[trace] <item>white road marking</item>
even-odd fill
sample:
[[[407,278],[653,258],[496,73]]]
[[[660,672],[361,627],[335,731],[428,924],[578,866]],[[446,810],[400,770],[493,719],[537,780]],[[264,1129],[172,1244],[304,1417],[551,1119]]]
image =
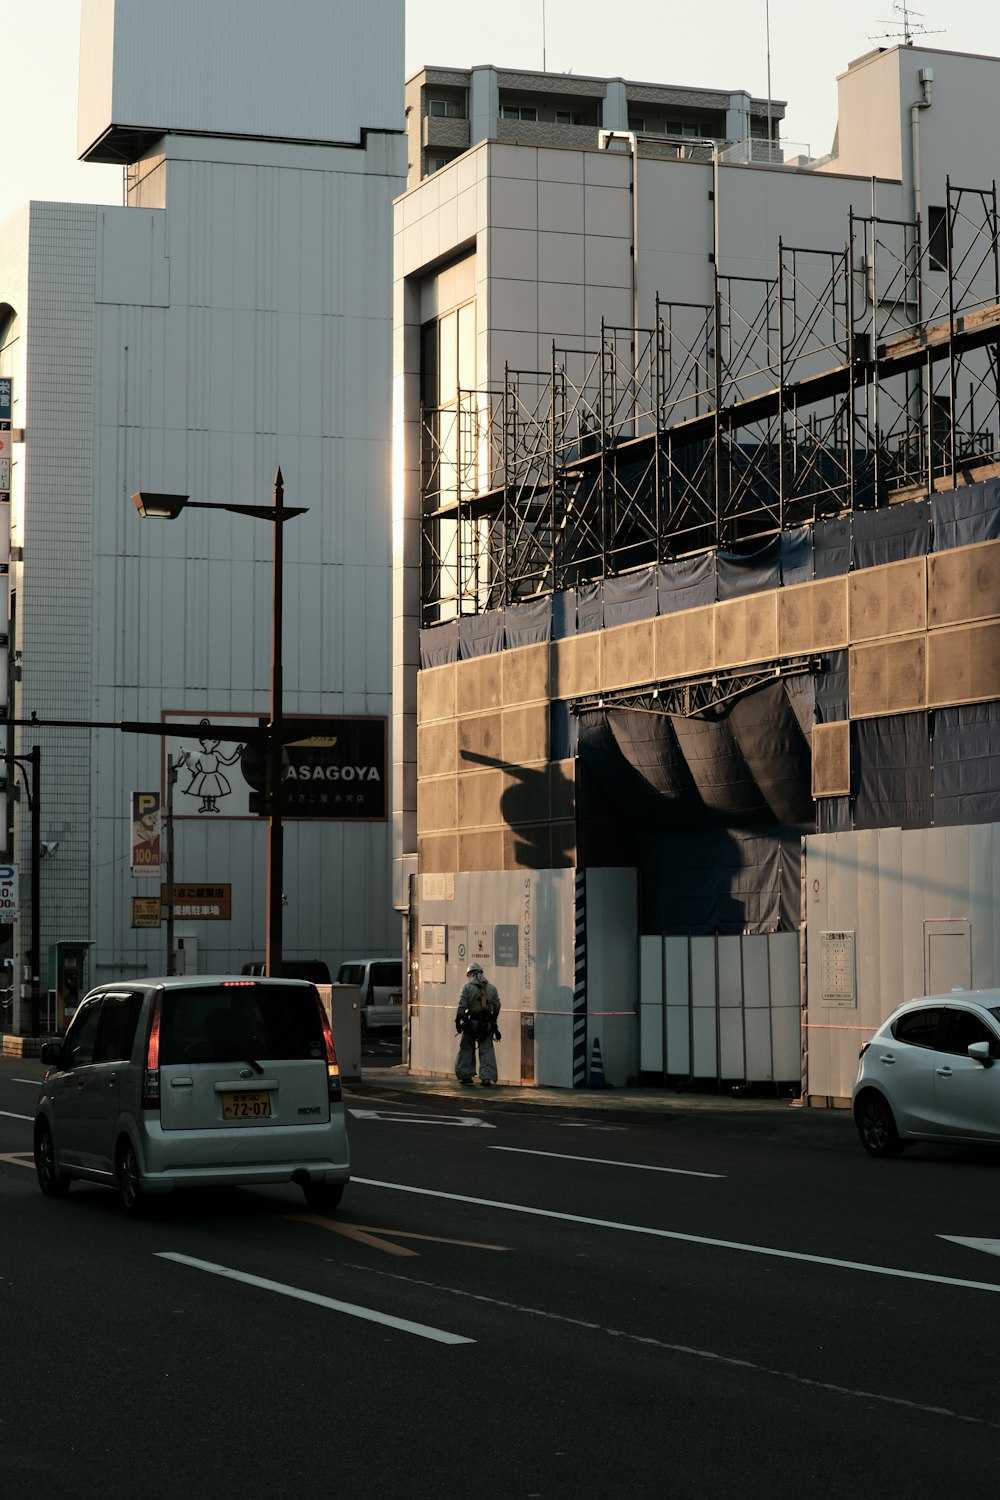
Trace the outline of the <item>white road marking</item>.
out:
[[[1000,1256],[1000,1239],[980,1238],[946,1235],[938,1235],[939,1238],[987,1253]]]
[[[712,1350],[670,1342],[527,1305],[505,1301],[488,1295],[376,1268],[369,1274],[427,1288],[443,1294],[468,1299],[533,1317],[607,1335],[612,1338],[706,1361],[739,1370],[767,1376],[836,1395],[881,1403],[931,1415],[948,1417],[970,1424],[1000,1429],[1000,1423],[958,1412],[950,1408],[915,1402],[899,1397],[818,1380],[783,1369],[757,1364],[747,1359],[721,1354]],[[370,1269],[358,1265],[359,1270]]]
[[[33,1087],[38,1088],[41,1080],[37,1079],[32,1079],[14,1078],[8,1081],[29,1085]]]
[[[787,1250],[601,1219],[430,1189],[360,1177],[351,1177],[352,1186],[365,1185],[532,1216],[616,1231],[788,1260],[869,1274],[996,1293],[1000,1293],[1000,1283],[988,1283]]]
[[[155,1252],[157,1257],[294,1299],[425,1338],[442,1344],[453,1345],[475,1343],[472,1339],[408,1320],[400,1319],[366,1308],[316,1294],[278,1282],[174,1252]]]
[[[453,1116],[426,1114],[394,1113],[385,1111],[357,1109],[349,1106],[349,1113],[353,1118],[396,1123],[419,1124],[437,1124],[458,1127],[476,1127],[496,1129],[496,1126],[477,1117]]]
[[[726,1175],[692,1170],[649,1165],[606,1159],[599,1159],[560,1153],[502,1146],[487,1147],[487,1149],[514,1153],[548,1157],[566,1161],[575,1161],[601,1165],[606,1165],[695,1177],[722,1179]]]
[[[35,1117],[0,1110],[0,1116],[19,1120],[32,1121]]]

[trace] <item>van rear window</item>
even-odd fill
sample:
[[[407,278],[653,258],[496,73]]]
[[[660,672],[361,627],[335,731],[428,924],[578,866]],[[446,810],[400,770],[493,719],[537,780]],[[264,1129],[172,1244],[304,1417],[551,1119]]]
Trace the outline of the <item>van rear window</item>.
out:
[[[227,985],[214,985],[163,991],[160,1036],[160,1065],[226,1061],[325,1058],[325,1049],[320,1006],[315,990],[238,982]]]
[[[372,982],[377,986],[395,986],[401,989],[402,983],[402,966],[401,961],[391,962],[377,963],[372,965]]]

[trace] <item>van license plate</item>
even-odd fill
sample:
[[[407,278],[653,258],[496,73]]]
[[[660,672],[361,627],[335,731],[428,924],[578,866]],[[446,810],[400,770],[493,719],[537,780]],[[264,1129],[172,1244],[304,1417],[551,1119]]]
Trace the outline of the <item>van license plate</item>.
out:
[[[270,1117],[271,1113],[270,1095],[269,1091],[255,1092],[226,1093],[222,1094],[223,1114],[224,1119],[257,1119]]]

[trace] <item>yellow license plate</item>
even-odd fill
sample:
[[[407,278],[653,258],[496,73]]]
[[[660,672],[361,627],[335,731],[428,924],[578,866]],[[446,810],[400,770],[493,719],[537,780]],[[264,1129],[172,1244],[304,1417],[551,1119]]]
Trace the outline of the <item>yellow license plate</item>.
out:
[[[258,1119],[271,1117],[270,1093],[266,1091],[258,1092],[246,1092],[226,1093],[222,1095],[223,1113],[224,1119]]]

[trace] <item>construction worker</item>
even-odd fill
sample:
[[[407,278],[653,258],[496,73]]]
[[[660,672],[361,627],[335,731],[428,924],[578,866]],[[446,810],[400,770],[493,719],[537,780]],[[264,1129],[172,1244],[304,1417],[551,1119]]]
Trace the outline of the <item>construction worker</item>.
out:
[[[494,1045],[500,1038],[497,1022],[501,1006],[497,990],[486,978],[479,962],[471,962],[467,970],[467,978],[460,997],[455,1017],[456,1031],[462,1036],[455,1066],[456,1076],[462,1085],[472,1085],[476,1071],[476,1049],[478,1044],[479,1054],[479,1075],[482,1086],[490,1086],[496,1082],[498,1076]]]

